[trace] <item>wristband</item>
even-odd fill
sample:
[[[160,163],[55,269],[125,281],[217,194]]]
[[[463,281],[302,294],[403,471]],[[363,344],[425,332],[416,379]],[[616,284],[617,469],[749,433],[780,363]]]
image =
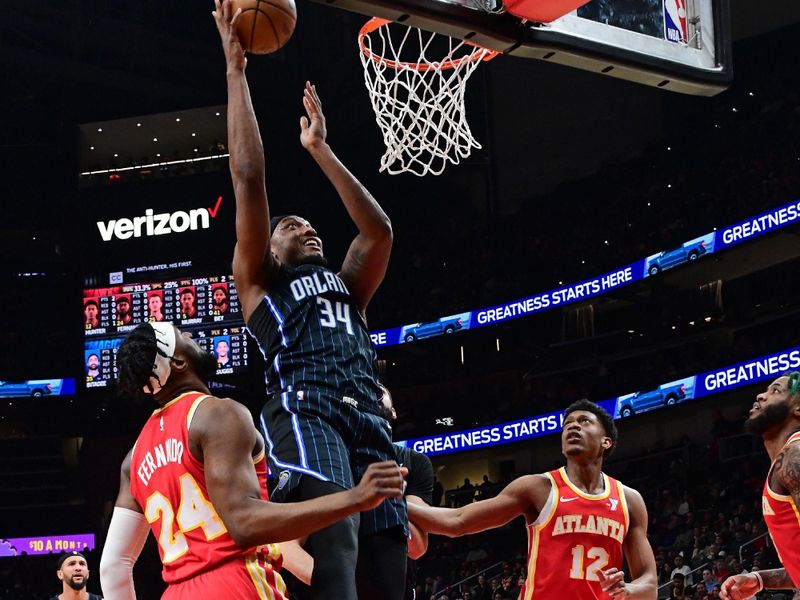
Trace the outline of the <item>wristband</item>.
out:
[[[764,588],[764,583],[762,577],[758,571],[753,571],[752,573],[756,578],[757,579],[759,584],[759,589],[755,592],[757,593],[763,590]]]

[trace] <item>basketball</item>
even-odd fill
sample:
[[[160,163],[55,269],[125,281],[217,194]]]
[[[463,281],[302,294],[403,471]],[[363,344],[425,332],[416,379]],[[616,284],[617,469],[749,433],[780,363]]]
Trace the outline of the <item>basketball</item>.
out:
[[[289,40],[294,31],[296,20],[296,9],[294,0],[234,0],[233,4],[234,12],[238,9],[242,11],[235,23],[240,41],[245,52],[256,54],[268,54],[277,51]]]

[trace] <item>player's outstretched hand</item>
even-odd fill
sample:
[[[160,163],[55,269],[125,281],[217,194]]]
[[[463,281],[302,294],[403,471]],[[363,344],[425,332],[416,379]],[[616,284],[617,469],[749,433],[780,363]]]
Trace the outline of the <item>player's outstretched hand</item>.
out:
[[[321,101],[314,85],[307,81],[305,85],[303,103],[307,116],[301,117],[300,122],[301,131],[300,136],[300,140],[302,145],[307,151],[325,143],[327,134],[326,121],[322,110]]]
[[[624,572],[616,568],[610,568],[610,569],[598,571],[598,574],[602,590],[608,594],[610,598],[619,599],[628,598],[628,593],[624,579]]]
[[[404,479],[408,472],[407,468],[398,466],[395,461],[385,461],[369,465],[358,485],[353,490],[358,508],[362,512],[377,507],[388,497],[401,498],[403,493]]]
[[[234,14],[232,0],[214,0],[215,5],[215,9],[212,13],[219,31],[227,63],[228,69],[243,70],[246,66],[246,60],[244,52],[238,37],[235,24],[241,13],[241,7]]]
[[[745,600],[754,597],[761,589],[761,584],[758,578],[752,574],[745,574],[728,577],[721,586],[720,598],[727,600]]]

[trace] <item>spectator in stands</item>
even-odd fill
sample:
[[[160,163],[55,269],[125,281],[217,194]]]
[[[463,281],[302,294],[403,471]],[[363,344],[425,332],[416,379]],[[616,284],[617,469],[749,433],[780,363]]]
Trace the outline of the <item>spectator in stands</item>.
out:
[[[477,500],[484,500],[489,498],[495,495],[493,491],[494,483],[490,481],[488,475],[484,474],[483,477],[483,482],[478,486],[477,493]]]
[[[712,574],[712,576],[715,582],[720,584],[726,580],[730,575],[730,573],[727,567],[725,552],[720,552],[717,557],[714,563],[714,568]]]
[[[459,506],[470,504],[474,501],[476,487],[471,482],[469,478],[464,478],[464,484],[458,488],[459,492],[458,497]]]
[[[674,580],[676,573],[680,573],[684,578],[684,582],[686,586],[693,586],[693,579],[691,575],[691,568],[685,564],[683,554],[679,553],[674,560],[674,568],[671,573],[671,578]]]
[[[441,483],[438,478],[434,477],[433,500],[433,506],[440,506],[444,495],[444,489]]]
[[[470,551],[466,554],[465,560],[474,563],[479,562],[485,560],[488,556],[487,552],[474,541],[470,541]]]
[[[86,558],[83,554],[77,551],[72,551],[61,555],[58,559],[57,564],[57,575],[62,584],[62,593],[52,596],[51,600],[102,600],[102,597],[88,592],[86,587],[90,574]]]
[[[472,588],[471,593],[474,600],[492,600],[492,593],[490,585],[488,584],[484,575],[479,575],[477,579],[477,584]]]
[[[712,571],[705,567],[702,571],[702,580],[699,584],[706,588],[705,589],[709,594],[713,588],[716,584],[712,576]]]
[[[674,572],[672,578],[671,583],[668,589],[668,593],[667,598],[674,599],[678,599],[682,600],[686,598],[686,587],[684,574],[680,572]]]
[[[512,577],[504,577],[501,583],[502,590],[501,592],[503,600],[515,600],[519,597],[520,587],[516,583]]]
[[[730,564],[730,571],[731,575],[736,575],[748,573],[747,569],[743,568],[742,564],[738,558],[733,558]]]

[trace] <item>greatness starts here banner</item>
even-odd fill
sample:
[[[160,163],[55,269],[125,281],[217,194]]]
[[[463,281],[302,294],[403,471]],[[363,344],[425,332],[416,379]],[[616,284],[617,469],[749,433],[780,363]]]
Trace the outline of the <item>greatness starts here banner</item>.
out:
[[[527,316],[580,301],[590,299],[626,285],[657,275],[666,270],[683,265],[732,246],[772,232],[800,221],[800,199],[749,219],[690,240],[675,248],[664,250],[599,276],[552,290],[537,293],[527,297],[491,307],[477,309],[443,317],[432,321],[420,322],[370,333],[374,346],[381,347],[413,342],[421,339],[473,329]]]

